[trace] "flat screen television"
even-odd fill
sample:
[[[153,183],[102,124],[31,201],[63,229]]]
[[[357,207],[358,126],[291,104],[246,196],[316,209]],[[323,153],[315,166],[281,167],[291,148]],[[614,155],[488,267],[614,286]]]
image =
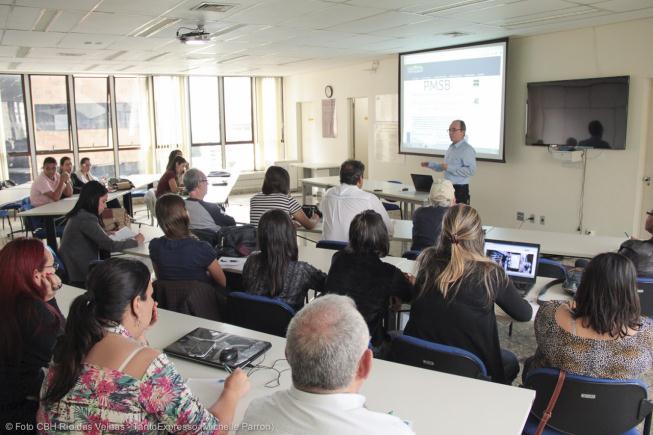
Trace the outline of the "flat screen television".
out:
[[[626,145],[627,115],[629,88],[629,76],[612,77],[528,83],[526,145],[566,145],[570,150],[574,147],[624,150]]]

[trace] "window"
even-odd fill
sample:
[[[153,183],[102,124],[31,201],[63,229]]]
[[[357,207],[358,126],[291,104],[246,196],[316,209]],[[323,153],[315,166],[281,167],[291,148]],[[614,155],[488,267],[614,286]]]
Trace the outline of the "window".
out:
[[[37,153],[72,151],[71,146],[68,109],[67,84],[65,76],[32,75],[30,79],[33,111],[35,128],[35,143]]]
[[[75,107],[77,126],[78,145],[80,149],[113,148],[110,137],[109,118],[109,100],[107,78],[93,78],[75,77],[74,81]]]
[[[119,170],[121,176],[126,176],[138,173],[147,173],[147,163],[151,150],[149,99],[149,92],[148,79],[144,77],[115,77],[115,83],[116,117],[118,130]]]
[[[214,170],[223,167],[222,158],[222,150],[220,132],[220,109],[217,77],[189,77],[190,118],[191,130],[191,155],[193,166],[205,172]]]
[[[167,164],[169,154],[173,149],[182,148],[183,141],[182,126],[183,113],[182,106],[183,100],[180,77],[164,76],[155,76],[153,81],[154,85],[156,148],[155,156],[156,162],[156,170],[160,172],[164,170]]]
[[[23,183],[32,180],[31,160],[29,153],[29,148],[27,140],[24,96],[21,75],[0,75],[0,100],[1,110],[0,139],[4,144],[7,161],[7,177],[17,183]]]
[[[249,142],[253,142],[252,115],[252,99],[251,78],[247,77],[224,77],[224,95],[225,117],[225,134],[227,143]]]

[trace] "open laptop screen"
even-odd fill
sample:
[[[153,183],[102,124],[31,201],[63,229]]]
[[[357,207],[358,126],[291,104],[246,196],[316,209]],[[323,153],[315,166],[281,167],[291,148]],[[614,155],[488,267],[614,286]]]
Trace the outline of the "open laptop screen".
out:
[[[521,281],[534,281],[536,278],[536,273],[537,263],[539,256],[540,245],[527,243],[506,241],[490,240],[486,239],[484,247],[485,255],[489,257],[503,268],[508,276],[514,280]]]

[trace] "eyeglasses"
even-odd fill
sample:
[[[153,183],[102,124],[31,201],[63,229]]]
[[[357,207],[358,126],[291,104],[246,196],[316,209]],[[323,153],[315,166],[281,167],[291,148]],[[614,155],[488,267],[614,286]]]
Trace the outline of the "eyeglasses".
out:
[[[208,179],[204,178],[205,179],[198,180],[201,182],[208,182]]]
[[[45,264],[44,269],[50,267],[54,269],[55,271],[59,269],[60,265],[59,263],[55,262],[51,265],[46,265]]]
[[[447,130],[449,132],[462,131],[462,129],[459,129],[451,128]]]

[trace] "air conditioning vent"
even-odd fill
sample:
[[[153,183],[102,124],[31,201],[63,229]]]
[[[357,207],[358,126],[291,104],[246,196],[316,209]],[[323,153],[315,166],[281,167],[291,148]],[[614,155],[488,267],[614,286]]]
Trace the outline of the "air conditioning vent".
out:
[[[190,9],[192,10],[205,11],[209,12],[224,13],[231,9],[236,5],[228,4],[224,4],[204,2]]]

